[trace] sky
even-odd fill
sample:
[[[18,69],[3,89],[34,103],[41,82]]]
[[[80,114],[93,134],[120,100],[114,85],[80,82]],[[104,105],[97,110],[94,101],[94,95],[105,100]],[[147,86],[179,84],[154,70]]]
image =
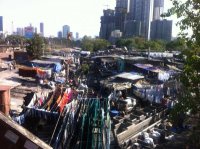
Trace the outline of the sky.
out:
[[[109,8],[114,9],[116,1],[114,0],[0,0],[0,16],[3,16],[4,33],[6,32],[10,33],[17,30],[15,28],[29,26],[31,23],[33,27],[37,27],[39,33],[39,26],[40,22],[44,22],[44,35],[48,37],[51,36],[57,36],[57,32],[62,30],[63,25],[70,25],[70,31],[75,35],[76,32],[78,32],[80,37],[82,37],[85,35],[94,37],[99,35],[100,27],[100,18],[103,14],[103,10]],[[165,9],[172,7],[169,0],[165,0]],[[177,32],[173,32],[173,36],[175,36]],[[177,29],[174,30],[177,31]]]

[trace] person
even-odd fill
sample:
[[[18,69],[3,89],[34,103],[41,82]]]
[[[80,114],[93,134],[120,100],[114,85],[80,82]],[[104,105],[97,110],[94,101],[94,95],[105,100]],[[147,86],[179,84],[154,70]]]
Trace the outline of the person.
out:
[[[161,123],[158,127],[159,129],[166,130],[166,128],[165,121],[163,120],[161,120]]]
[[[160,133],[157,131],[153,129],[152,131],[151,129],[151,134],[152,136],[157,138],[160,137]]]
[[[140,144],[136,142],[136,143],[133,144],[133,149],[140,149]]]
[[[143,134],[144,142],[154,148],[155,146],[153,139],[148,136],[150,135],[146,132],[143,132]]]
[[[150,130],[147,130],[147,132],[148,132],[150,137],[153,138],[154,142],[155,140],[157,144],[161,135],[159,132],[153,129]]]
[[[13,69],[16,69],[16,62],[17,61],[13,60],[12,65],[13,65]]]
[[[10,72],[13,68],[13,66],[11,62],[9,62],[8,65]]]
[[[119,99],[122,97],[122,92],[121,91],[117,91],[116,98]]]

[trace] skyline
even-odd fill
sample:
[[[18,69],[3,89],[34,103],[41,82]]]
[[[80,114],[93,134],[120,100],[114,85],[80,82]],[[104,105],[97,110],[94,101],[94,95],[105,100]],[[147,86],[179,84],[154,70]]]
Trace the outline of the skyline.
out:
[[[29,26],[31,24],[39,29],[40,23],[43,22],[44,24],[44,35],[47,37],[52,36],[57,36],[58,31],[62,31],[63,25],[70,25],[70,31],[73,33],[74,37],[77,31],[82,38],[85,35],[94,37],[99,36],[100,26],[100,18],[103,14],[103,10],[108,8],[113,10],[117,2],[114,0],[87,0],[81,1],[75,0],[71,1],[67,0],[61,0],[57,1],[53,0],[20,0],[16,1],[8,0],[0,0],[0,16],[3,16],[4,34],[6,31],[11,34],[12,30],[16,32],[16,28],[21,27]],[[165,0],[165,9],[170,8],[171,4]],[[173,32],[173,37],[176,32]],[[175,28],[175,24],[173,27]],[[177,29],[174,30],[177,31]],[[13,26],[12,24],[13,21]]]

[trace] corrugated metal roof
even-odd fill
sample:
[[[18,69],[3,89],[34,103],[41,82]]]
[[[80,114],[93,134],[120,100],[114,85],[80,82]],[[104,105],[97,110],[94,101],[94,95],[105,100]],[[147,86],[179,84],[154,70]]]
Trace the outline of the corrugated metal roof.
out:
[[[143,78],[145,77],[134,72],[124,72],[115,76],[121,78],[132,80],[144,79]]]

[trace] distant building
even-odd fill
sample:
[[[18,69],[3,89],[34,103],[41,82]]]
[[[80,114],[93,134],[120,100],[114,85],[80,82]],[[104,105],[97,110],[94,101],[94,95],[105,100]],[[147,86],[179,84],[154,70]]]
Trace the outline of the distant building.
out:
[[[124,37],[130,37],[141,36],[141,21],[129,20],[128,20],[126,21],[125,22]]]
[[[156,39],[171,40],[171,38],[172,22],[168,21],[162,21],[161,13],[162,15],[164,11],[164,0],[116,0],[116,5],[115,10],[103,10],[104,14],[101,18],[100,38],[103,38],[108,40],[111,36],[111,32],[115,30],[118,30],[123,33],[123,37],[134,37],[139,36],[144,38],[148,40],[152,39]],[[161,28],[165,27],[170,30],[168,31]],[[156,27],[159,27],[157,31]],[[166,32],[166,34],[163,33]],[[150,26],[153,25],[152,27]]]
[[[0,16],[0,32],[3,32],[3,16]]]
[[[70,31],[70,26],[66,25],[63,26],[63,31],[62,36],[63,38],[67,38],[68,34]]]
[[[172,20],[155,20],[151,22],[151,39],[159,39],[167,41],[171,41],[172,37]]]
[[[30,25],[31,26],[28,26],[24,28],[25,36],[25,37],[31,39],[29,38],[33,38],[34,32],[34,27]]]
[[[120,30],[120,31],[124,32],[124,23],[126,19],[127,15],[127,14],[129,11],[129,0],[116,0],[115,15],[115,28],[116,30]]]
[[[153,18],[153,12],[154,0],[130,0],[129,18],[129,20],[134,20],[136,24],[138,24],[141,26],[137,28],[139,30],[135,32],[137,33],[140,32],[140,36],[141,36],[147,39],[150,39],[150,28],[151,22]]]
[[[153,20],[160,20],[161,18],[161,14],[163,14],[164,10],[164,0],[154,0],[154,5],[153,16]]]
[[[111,37],[117,38],[121,38],[122,36],[122,32],[119,30],[115,30],[111,32]]]
[[[35,26],[35,32],[37,35],[37,28]]]
[[[109,41],[114,44],[115,44],[115,43],[118,39],[122,37],[122,32],[119,30],[115,30],[111,32],[111,37],[110,35]]]
[[[16,34],[20,36],[24,36],[24,29],[22,28],[17,28],[17,33]]]
[[[76,40],[79,40],[79,34],[80,33],[76,32]]]
[[[100,38],[102,38],[108,40],[110,38],[111,34],[112,31],[115,30],[115,14],[114,10],[108,9],[103,11],[104,14],[101,18],[101,23],[100,32],[100,36],[99,34]]]
[[[57,35],[58,38],[62,38],[63,36],[62,35],[62,31],[59,31]]]
[[[43,38],[44,35],[44,25],[41,21],[40,26],[40,33]]]

